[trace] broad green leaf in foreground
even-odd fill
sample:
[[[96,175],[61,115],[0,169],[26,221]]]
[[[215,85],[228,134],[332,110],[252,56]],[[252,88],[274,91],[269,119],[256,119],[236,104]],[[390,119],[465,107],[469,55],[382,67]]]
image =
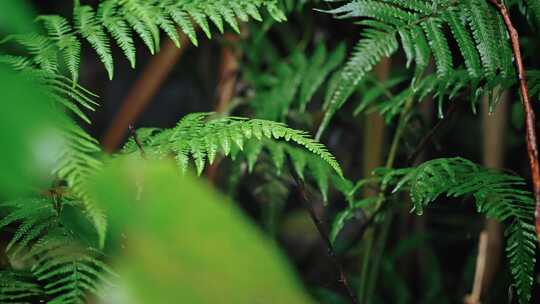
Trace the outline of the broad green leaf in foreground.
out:
[[[34,18],[32,10],[27,0],[2,0],[0,3],[0,34],[15,33],[24,33],[30,31],[34,29],[34,24],[33,20]]]
[[[0,90],[2,94],[0,98],[2,105],[0,112],[0,197],[11,197],[25,191],[35,190],[47,180],[48,174],[58,152],[61,141],[52,121],[54,111],[50,108],[51,104],[47,94],[38,86],[12,71],[0,66]]]
[[[118,160],[101,175],[92,185],[95,199],[109,211],[112,232],[116,234],[120,232],[126,234],[125,245],[116,261],[116,268],[120,274],[121,280],[130,303],[250,303],[310,303],[283,257],[227,199],[214,193],[209,187],[190,175],[182,176],[172,163],[129,158]]]

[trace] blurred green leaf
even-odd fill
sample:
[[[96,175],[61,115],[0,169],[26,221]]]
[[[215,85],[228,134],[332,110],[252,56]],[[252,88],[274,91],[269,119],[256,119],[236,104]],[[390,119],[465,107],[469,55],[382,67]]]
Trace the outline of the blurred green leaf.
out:
[[[91,186],[96,200],[108,209],[113,233],[123,232],[126,236],[125,247],[117,261],[117,268],[124,281],[120,285],[125,286],[129,298],[139,303],[310,303],[291,272],[284,258],[226,198],[217,195],[207,186],[190,176],[181,176],[173,163],[148,161],[137,158],[116,160]]]
[[[0,66],[0,86],[2,105],[0,112],[0,142],[2,146],[0,150],[0,197],[11,197],[25,191],[34,190],[45,182],[48,175],[48,170],[54,160],[59,142],[57,133],[54,128],[52,110],[47,94],[36,85],[18,74]]]
[[[0,3],[0,34],[26,33],[34,30],[34,24],[33,22],[34,16],[32,8],[29,6],[27,1],[23,0],[2,0]]]

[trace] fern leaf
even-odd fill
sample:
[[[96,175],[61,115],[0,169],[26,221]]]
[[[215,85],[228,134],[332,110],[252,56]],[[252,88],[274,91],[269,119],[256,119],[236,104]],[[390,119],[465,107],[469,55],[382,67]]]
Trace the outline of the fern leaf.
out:
[[[0,63],[5,65],[11,68],[16,71],[20,71],[27,68],[32,64],[30,60],[28,58],[20,56],[4,55],[0,55]]]
[[[497,54],[498,54],[494,31],[494,26],[490,21],[488,12],[490,8],[487,2],[480,0],[472,0],[467,3],[468,20],[472,30],[482,62],[485,74],[491,79],[495,76],[498,65]]]
[[[192,24],[187,13],[177,6],[175,5],[165,5],[165,9],[173,20],[188,37],[195,46],[198,46],[198,42],[195,29]]]
[[[125,20],[118,16],[118,12],[117,3],[113,0],[109,0],[101,3],[98,9],[98,17],[102,22],[104,26],[111,35],[116,41],[118,45],[122,50],[130,63],[132,68],[134,68],[136,63],[135,49],[131,31]]]
[[[319,139],[335,113],[345,102],[349,98],[364,75],[371,70],[376,63],[384,56],[389,56],[396,51],[398,46],[394,32],[373,32],[366,33],[366,39],[362,39],[356,46],[352,55],[341,72],[337,82],[337,86],[333,88],[333,92],[330,98],[327,102],[327,108],[322,122],[317,132],[316,138]]]
[[[452,59],[448,43],[444,35],[441,31],[441,23],[434,19],[427,19],[422,25],[428,38],[430,44],[435,58],[437,70],[439,77],[446,78],[452,70]]]
[[[42,21],[44,24],[49,36],[56,44],[62,55],[64,62],[65,63],[73,81],[77,82],[79,71],[81,46],[79,41],[73,32],[71,27],[66,19],[55,15],[39,16],[36,20]]]
[[[121,11],[127,21],[147,46],[153,55],[159,48],[160,40],[159,33],[159,29],[156,23],[156,13],[150,3],[139,0],[123,0],[121,3]]]
[[[326,11],[328,13],[335,14],[339,18],[369,17],[382,22],[397,25],[403,25],[410,21],[414,20],[416,14],[412,12],[406,11],[396,6],[387,4],[380,1],[372,0],[362,0],[358,1],[354,1],[332,10]]]
[[[26,48],[31,55],[33,56],[32,60],[39,66],[39,68],[50,73],[55,73],[58,69],[57,50],[55,44],[51,43],[47,37],[37,34],[22,34],[20,35],[15,35],[8,38],[8,39],[12,39]]]
[[[31,273],[28,273],[24,271],[0,271],[0,301],[3,303],[30,303],[30,301],[43,298],[44,292],[40,285],[37,284]]]
[[[307,105],[317,90],[321,85],[329,74],[337,68],[342,62],[345,56],[345,45],[341,44],[328,56],[328,60],[326,60],[326,49],[324,48],[324,44],[321,44],[310,59],[308,65],[305,75],[300,88],[299,97],[300,111],[304,111]]]
[[[539,2],[535,0],[527,0],[527,3],[528,7],[531,11],[535,18],[537,23],[540,24],[540,2]]]
[[[218,29],[220,33],[224,33],[224,27],[222,18],[219,12],[213,4],[205,4],[207,5],[202,5],[201,10],[203,10],[207,16],[214,24]]]
[[[510,222],[504,231],[508,240],[506,250],[510,264],[513,280],[513,284],[517,291],[519,303],[524,304],[530,300],[535,258],[536,236],[533,223],[534,217],[534,202],[530,193],[516,188],[525,185],[525,181],[518,177],[482,168],[467,160],[460,158],[452,158],[448,159],[435,159],[422,164],[417,167],[394,170],[385,173],[382,178],[384,183],[395,185],[394,192],[408,189],[413,203],[413,210],[418,214],[422,214],[424,208],[443,194],[452,197],[467,195],[472,195],[475,199],[478,211],[498,220]]]
[[[226,155],[231,152],[233,145],[242,150],[245,144],[245,140],[282,139],[295,143],[317,156],[331,167],[337,174],[342,175],[341,168],[335,159],[323,145],[308,136],[305,132],[288,128],[282,124],[271,121],[257,119],[249,120],[238,118],[224,118],[212,120],[208,122],[203,121],[210,115],[206,113],[193,113],[185,117],[172,129],[167,129],[147,137],[142,142],[147,153],[160,157],[170,154],[176,155],[179,160],[180,167],[185,170],[188,152],[194,157],[198,173],[202,172],[207,155],[212,155],[211,159],[219,151]],[[137,150],[134,145],[129,143],[124,148],[124,153],[133,153]],[[281,163],[283,157],[276,155],[276,164]]]
[[[192,17],[194,21],[198,24],[209,39],[211,39],[212,36],[211,32],[210,27],[206,18],[205,14],[201,13],[198,9],[192,7],[189,11],[190,16]]]
[[[459,46],[459,48],[464,59],[465,65],[470,76],[474,78],[477,78],[481,76],[481,64],[479,56],[469,32],[462,21],[462,12],[458,11],[452,11],[448,12],[444,15],[446,20],[447,20],[453,35]]]
[[[177,30],[174,24],[169,18],[169,17],[166,13],[166,12],[158,10],[159,12],[155,14],[155,17],[158,25],[167,35],[175,45],[176,47],[180,47],[180,42]]]
[[[109,40],[99,23],[92,8],[89,6],[76,6],[74,10],[75,22],[75,26],[80,33],[92,46],[105,66],[108,73],[109,79],[113,78],[114,71],[113,60],[110,48]]]
[[[498,45],[499,56],[499,62],[501,71],[501,75],[503,79],[503,82],[507,81],[511,79],[515,79],[515,70],[513,60],[513,53],[509,44],[510,38],[503,20],[501,16],[497,13],[495,20],[496,24],[495,24],[497,36],[499,40],[504,42]]]

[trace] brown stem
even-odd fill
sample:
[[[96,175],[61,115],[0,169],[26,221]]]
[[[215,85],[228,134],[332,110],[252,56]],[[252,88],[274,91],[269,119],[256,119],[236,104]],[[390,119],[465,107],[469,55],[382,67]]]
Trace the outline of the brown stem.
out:
[[[240,62],[240,58],[242,55],[241,51],[235,49],[240,37],[236,34],[226,33],[224,36],[225,44],[222,49],[221,56],[221,60],[219,70],[219,80],[217,90],[217,97],[216,112],[224,112],[229,102],[234,96]]]
[[[471,293],[465,296],[464,300],[464,304],[480,304],[480,298],[481,298],[483,282],[484,278],[484,274],[486,266],[486,259],[488,247],[488,236],[486,231],[482,231],[480,234],[478,246],[478,256],[476,264],[476,270],[474,280],[473,289]]]
[[[338,270],[340,277],[339,281],[343,286],[346,290],[352,304],[359,304],[359,303],[354,290],[350,285],[348,280],[343,266],[335,251],[326,231],[325,232],[324,224],[321,220],[317,215],[313,206],[309,201],[306,188],[304,183],[294,170],[291,170],[291,173],[297,185],[298,190],[301,201],[305,208],[309,211],[312,221],[316,227],[318,232],[320,236],[323,240],[325,244],[327,249],[327,253],[335,267]]]
[[[106,132],[102,140],[102,145],[107,152],[113,152],[122,140],[129,125],[133,123],[150,102],[184,51],[189,44],[189,40],[183,32],[181,35],[181,47],[177,48],[171,40],[166,40],[159,53],[154,56],[142,72],[141,76],[136,82],[126,98],[124,100],[121,107],[113,120],[112,124]]]
[[[133,138],[136,144],[140,151],[142,157],[144,158],[145,156],[145,152],[142,144],[137,134],[135,129],[134,128],[131,124],[128,126],[130,134]]]
[[[536,134],[535,123],[535,114],[529,96],[525,70],[523,64],[519,42],[519,38],[518,33],[513,24],[510,18],[509,13],[505,5],[495,0],[489,0],[496,7],[503,19],[510,36],[516,70],[517,70],[520,89],[525,115],[526,137],[528,156],[529,160],[534,192],[536,206],[535,211],[535,223],[538,241],[540,241],[540,169],[538,159],[538,154]]]
[[[221,53],[221,60],[219,70],[217,93],[217,102],[215,108],[215,112],[220,113],[224,112],[227,108],[231,100],[234,96],[237,83],[237,79],[240,62],[241,52],[234,49],[239,40],[239,36],[231,33],[226,33],[224,36],[225,43],[223,46]],[[212,183],[216,182],[219,165],[221,160],[217,159],[213,164],[209,166],[207,173],[208,180]]]
[[[471,293],[465,297],[464,304],[479,304],[484,294],[488,291],[499,268],[502,251],[502,224],[493,219],[486,219],[484,229],[480,234],[478,242],[478,253],[476,261],[475,274]],[[494,112],[490,112],[489,99],[488,95],[483,97],[482,106],[483,147],[483,165],[490,168],[502,168],[504,164],[505,147],[504,140],[504,132],[506,125],[508,95],[506,90],[501,97],[501,101]]]
[[[384,144],[385,126],[383,117],[378,113],[371,113],[366,116],[364,131],[364,137],[362,158],[363,166],[363,176],[370,176],[373,170],[381,166],[383,162],[382,157],[383,157],[382,148]],[[391,62],[389,58],[383,58],[374,68],[375,77],[377,82],[381,83],[388,79],[391,66]],[[365,187],[363,193],[364,197],[369,197],[376,196],[377,192]]]

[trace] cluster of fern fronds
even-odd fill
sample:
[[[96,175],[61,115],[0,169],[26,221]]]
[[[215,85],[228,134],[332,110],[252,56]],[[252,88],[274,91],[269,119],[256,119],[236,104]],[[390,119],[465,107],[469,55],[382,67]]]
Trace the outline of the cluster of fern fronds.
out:
[[[318,139],[337,110],[342,107],[371,69],[384,57],[389,57],[398,51],[400,44],[407,58],[407,67],[415,63],[415,71],[411,83],[412,90],[416,91],[423,81],[423,77],[430,62],[430,57],[434,58],[436,85],[434,92],[440,96],[447,95],[454,95],[462,89],[469,89],[475,103],[479,96],[509,87],[516,82],[511,49],[506,28],[503,20],[494,7],[484,0],[444,1],[419,0],[415,1],[384,0],[362,0],[358,1],[336,1],[346,3],[334,9],[326,11],[339,18],[355,18],[363,28],[360,39],[329,93],[325,103],[326,111],[325,118],[318,132]],[[538,18],[538,6],[535,1],[525,1],[532,15]],[[452,39],[457,43],[460,56],[453,55],[450,46]],[[456,73],[463,74],[460,83],[467,83],[467,86],[454,86]],[[402,102],[389,106],[395,112],[402,107]]]
[[[39,16],[36,21],[42,25],[45,33],[12,34],[1,41],[6,44],[23,47],[23,51],[0,55],[0,62],[42,87],[50,95],[55,107],[63,108],[66,115],[59,117],[63,139],[62,151],[57,155],[52,174],[62,186],[62,194],[57,198],[35,198],[3,203],[0,208],[6,215],[0,227],[17,227],[7,250],[12,264],[22,263],[23,268],[2,273],[0,298],[4,301],[12,302],[44,300],[59,303],[76,303],[84,301],[88,293],[97,293],[111,272],[100,258],[99,248],[103,246],[107,227],[105,214],[95,206],[87,193],[86,181],[103,167],[103,156],[96,140],[87,134],[71,117],[75,116],[84,122],[91,123],[84,111],[94,111],[97,105],[96,96],[78,84],[82,41],[86,41],[95,51],[107,70],[109,77],[113,78],[112,40],[120,47],[131,64],[135,65],[134,35],[139,36],[152,54],[159,50],[161,30],[180,47],[179,28],[196,46],[198,26],[211,38],[210,21],[223,33],[225,22],[238,32],[237,19],[244,21],[249,19],[262,20],[259,10],[264,6],[274,20],[283,21],[285,17],[275,0],[203,1],[175,1],[106,0],[100,3],[97,9],[75,1],[72,24],[67,18],[56,15]],[[196,113],[187,116],[174,128],[166,130],[144,129],[137,132],[144,146],[138,148],[133,139],[125,146],[124,153],[142,149],[151,157],[174,156],[184,171],[191,157],[200,175],[206,162],[212,163],[219,152],[236,155],[243,151],[251,168],[265,145],[272,154],[276,166],[283,166],[285,152],[289,153],[299,175],[303,176],[307,163],[320,186],[324,185],[330,169],[341,175],[339,164],[323,145],[310,138],[305,132],[292,129],[274,121],[236,118],[208,119],[210,114]],[[98,235],[97,244],[90,245],[81,243],[80,237],[61,221],[63,209],[74,206],[92,220]],[[297,146],[276,142],[277,138],[292,142]]]
[[[82,303],[86,298],[88,293],[98,294],[98,290],[110,282],[110,277],[115,275],[103,260],[103,254],[91,244],[84,242],[77,230],[69,226],[69,222],[63,214],[63,210],[77,206],[76,202],[67,200],[57,201],[51,197],[29,197],[1,203],[0,207],[4,214],[0,224],[0,228],[15,227],[12,238],[6,248],[13,269],[0,272],[0,299],[2,303],[33,303],[45,301],[52,303]]]
[[[47,35],[32,33],[18,34],[7,37],[4,41],[12,40],[23,46],[31,57],[9,57],[21,65],[32,65],[46,71],[56,73],[60,69],[67,71],[69,76],[76,82],[78,78],[81,52],[81,38],[91,45],[104,65],[111,80],[114,73],[114,65],[111,48],[113,40],[123,52],[133,67],[135,66],[135,54],[134,37],[135,33],[142,40],[152,54],[159,50],[160,42],[160,32],[163,31],[176,45],[180,46],[178,27],[197,46],[196,28],[200,27],[210,39],[211,35],[209,20],[223,33],[225,23],[229,24],[235,31],[239,31],[237,20],[247,21],[250,17],[256,20],[263,20],[258,10],[264,6],[276,21],[284,21],[285,17],[274,0],[202,1],[169,0],[165,1],[116,0],[108,0],[100,3],[97,9],[87,5],[82,5],[76,0],[73,15],[73,23],[60,15],[49,15],[39,16],[36,20],[43,24]]]
[[[393,186],[392,192],[405,191],[409,192],[413,205],[413,211],[421,216],[425,207],[443,195],[450,197],[457,197],[470,195],[474,198],[478,212],[485,214],[488,218],[493,218],[506,224],[505,235],[507,239],[506,251],[520,304],[529,302],[533,280],[533,274],[535,262],[536,238],[534,223],[534,203],[531,193],[522,189],[527,183],[520,177],[483,168],[463,158],[442,158],[428,161],[416,167],[391,170],[382,169],[377,172],[381,177],[381,183]]]

